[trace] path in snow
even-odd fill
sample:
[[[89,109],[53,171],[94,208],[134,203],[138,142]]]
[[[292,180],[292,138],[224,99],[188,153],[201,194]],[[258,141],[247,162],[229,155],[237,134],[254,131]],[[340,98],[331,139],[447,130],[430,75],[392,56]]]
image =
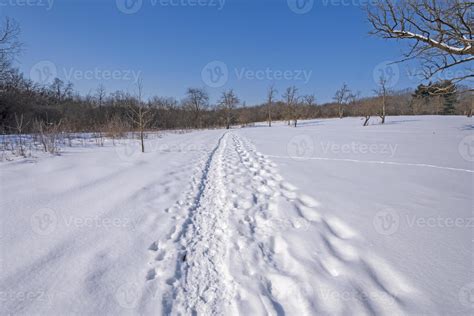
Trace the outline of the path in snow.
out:
[[[149,245],[150,267],[144,280],[162,300],[163,313],[215,315],[224,314],[266,314],[279,315],[290,314],[307,315],[317,313],[373,313],[377,314],[414,313],[430,305],[423,296],[381,258],[370,252],[368,245],[359,234],[338,218],[321,215],[318,209],[323,207],[311,197],[299,193],[297,188],[283,179],[278,173],[275,164],[258,152],[248,140],[236,133],[228,132],[222,136],[213,150],[202,158],[195,171],[184,197],[168,211],[176,213],[174,226],[166,237]],[[175,267],[173,275],[165,272],[170,265]]]

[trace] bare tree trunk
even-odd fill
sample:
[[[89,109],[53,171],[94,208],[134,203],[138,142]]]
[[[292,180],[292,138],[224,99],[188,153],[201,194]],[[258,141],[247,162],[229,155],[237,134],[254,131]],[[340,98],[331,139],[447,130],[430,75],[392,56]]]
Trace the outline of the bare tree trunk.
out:
[[[135,106],[133,103],[129,104],[129,112],[128,114],[132,124],[138,125],[137,126],[140,134],[141,148],[142,153],[146,152],[145,151],[144,138],[144,134],[145,130],[152,120],[152,115],[151,108],[144,108],[144,104],[142,104],[142,100],[143,82],[141,78],[140,78],[137,84],[138,93],[136,101],[137,104]]]
[[[19,118],[16,113],[14,114],[19,140],[19,153],[20,155],[25,157],[25,154],[23,144],[22,136],[24,125],[24,117],[22,113]]]
[[[268,126],[271,127],[272,123],[272,119],[271,112],[274,96],[276,92],[276,90],[274,87],[274,85],[271,85],[268,91],[267,96],[267,103],[268,121]]]
[[[283,97],[286,103],[285,106],[286,110],[286,114],[288,122],[288,126],[291,126],[291,121],[293,118],[294,124],[295,128],[296,127],[297,121],[297,114],[298,98],[297,93],[298,89],[294,86],[290,87],[288,87],[283,95]]]
[[[435,115],[438,115],[439,114],[440,102],[440,96],[436,96],[435,105]]]
[[[382,97],[382,112],[381,116],[380,116],[382,120],[381,124],[384,124],[385,123],[386,111],[385,113],[386,105],[386,97],[384,94]]]
[[[386,102],[388,94],[387,83],[387,78],[382,74],[379,78],[379,83],[378,81],[379,86],[380,86],[378,90],[374,90],[382,100],[382,107],[380,113],[379,111],[379,116],[382,120],[381,124],[385,124],[386,112]]]
[[[144,141],[144,132],[143,130],[144,129],[140,130],[140,134],[141,146],[141,150],[143,154],[145,152]]]
[[[295,129],[297,127],[298,113],[298,106],[297,102],[299,101],[295,101],[293,105],[293,113],[294,125]]]
[[[223,92],[220,100],[219,103],[225,116],[226,129],[230,129],[230,125],[232,121],[232,114],[234,109],[238,104],[240,102],[238,98],[235,94],[233,90],[231,89],[232,90],[225,91]]]
[[[368,126],[368,122],[369,122],[371,116],[370,115],[366,115],[365,118],[364,125],[363,123],[364,128],[366,126]]]

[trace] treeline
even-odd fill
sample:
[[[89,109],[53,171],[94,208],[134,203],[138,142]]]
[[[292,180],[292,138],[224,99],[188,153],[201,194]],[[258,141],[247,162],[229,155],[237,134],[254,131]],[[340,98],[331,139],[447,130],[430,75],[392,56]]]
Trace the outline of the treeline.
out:
[[[108,93],[101,84],[92,95],[82,96],[74,91],[72,84],[67,84],[57,78],[49,86],[41,86],[24,77],[18,70],[12,70],[0,80],[0,126],[2,133],[35,133],[41,128],[55,127],[67,132],[103,132],[118,133],[135,129],[146,130],[226,127],[237,124],[245,126],[257,122],[273,120],[284,120],[296,125],[297,120],[304,119],[358,116],[378,116],[443,114],[456,115],[472,115],[473,96],[467,88],[451,86],[445,82],[435,84],[448,87],[445,94],[430,94],[430,86],[421,85],[414,91],[407,90],[395,92],[387,92],[371,97],[360,98],[345,85],[335,93],[334,102],[318,105],[314,95],[298,95],[297,87],[290,87],[280,95],[273,87],[268,90],[269,99],[259,105],[247,106],[241,103],[234,91],[230,90],[224,91],[216,104],[211,104],[206,90],[199,88],[189,88],[181,101],[171,97],[153,97],[145,101],[141,96],[141,81],[137,89],[140,92],[134,95],[120,91]]]

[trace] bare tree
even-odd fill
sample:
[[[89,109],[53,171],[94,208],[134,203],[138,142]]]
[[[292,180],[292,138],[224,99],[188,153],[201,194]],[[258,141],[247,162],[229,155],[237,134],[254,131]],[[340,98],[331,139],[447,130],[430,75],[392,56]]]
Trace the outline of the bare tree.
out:
[[[308,106],[312,106],[316,105],[316,98],[314,94],[311,94],[303,96],[303,99],[306,105]]]
[[[235,109],[239,102],[239,100],[232,89],[223,92],[221,98],[219,102],[219,104],[222,108],[224,112],[225,116],[226,125],[226,129],[229,129],[230,127],[232,117],[232,113],[234,109]]]
[[[402,61],[416,59],[421,60],[422,74],[426,80],[454,66],[466,65],[465,73],[460,74],[452,78],[453,84],[460,81],[474,77],[474,71],[469,62],[474,60],[473,31],[472,13],[474,2],[463,0],[384,0],[367,9],[369,21],[373,28],[372,34],[388,39],[406,40],[411,41],[410,49],[405,53]]]
[[[106,96],[106,90],[104,85],[102,84],[100,84],[97,88],[95,97],[99,108],[102,107],[103,104]]]
[[[193,116],[194,124],[196,128],[200,128],[202,125],[201,117],[202,113],[209,105],[209,97],[207,92],[205,89],[195,88],[189,88],[187,91],[187,99],[185,102],[186,106],[193,112]]]
[[[302,101],[305,106],[305,110],[303,114],[302,112],[302,117],[306,119],[307,118],[313,118],[319,116],[319,109],[315,109],[316,103],[316,98],[314,94],[309,94],[302,97]]]
[[[294,127],[297,127],[298,113],[297,114],[298,98],[297,93],[298,89],[294,86],[292,86],[287,88],[285,92],[282,96],[286,104],[287,111],[288,117],[287,116],[288,121],[288,125],[290,125],[291,121],[292,118],[294,122]]]
[[[20,155],[25,157],[25,150],[23,142],[23,134],[24,130],[29,123],[24,121],[24,116],[22,113],[19,117],[16,112],[14,115],[15,119],[16,126],[16,130],[18,134],[19,142],[19,153]]]
[[[59,78],[55,78],[52,83],[50,89],[54,92],[54,96],[56,103],[60,103],[63,101],[67,98],[71,98],[72,97],[73,89],[73,85],[70,81],[66,84],[60,79]]]
[[[16,21],[10,18],[6,17],[2,23],[0,27],[0,80],[5,80],[9,73],[12,71],[11,66],[13,61],[16,57],[22,50],[22,45],[19,41],[20,28]]]
[[[378,83],[379,87],[375,92],[381,99],[381,108],[379,113],[379,117],[382,119],[381,124],[385,124],[386,114],[386,104],[388,96],[388,92],[389,92],[387,87],[388,81],[388,79],[382,74],[379,78],[379,79]]]
[[[141,77],[137,82],[137,102],[131,102],[129,105],[129,110],[128,115],[133,125],[134,125],[138,128],[140,135],[141,146],[141,150],[144,154],[145,151],[144,140],[144,134],[146,129],[152,120],[153,119],[151,109],[145,105],[142,101],[143,85],[143,81]]]
[[[346,83],[344,83],[342,87],[338,90],[337,90],[333,99],[337,104],[338,106],[338,115],[340,119],[342,119],[344,115],[344,110],[343,106],[350,102],[353,98],[355,98],[351,91],[348,87]]]
[[[275,85],[271,85],[268,90],[267,95],[267,114],[268,126],[271,127],[272,123],[272,109],[275,96],[275,95],[277,92],[277,91],[274,86]]]

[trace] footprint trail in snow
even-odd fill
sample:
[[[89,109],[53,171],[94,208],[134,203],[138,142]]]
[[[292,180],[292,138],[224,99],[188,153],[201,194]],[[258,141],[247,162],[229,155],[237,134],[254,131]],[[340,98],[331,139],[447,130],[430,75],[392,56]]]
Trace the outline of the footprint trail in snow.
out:
[[[163,314],[234,315],[282,315],[289,314],[304,315],[325,314],[413,314],[430,304],[423,296],[381,258],[372,253],[363,238],[339,218],[320,214],[319,210],[325,207],[311,197],[299,193],[297,188],[283,179],[278,173],[275,164],[256,150],[248,140],[235,132],[228,132],[222,136],[213,150],[202,158],[196,169],[184,197],[169,211],[175,213],[176,223],[165,239],[155,241],[149,247],[151,267],[144,278],[146,282],[162,282],[155,288],[162,300]],[[173,275],[167,275],[165,267],[174,266]]]

